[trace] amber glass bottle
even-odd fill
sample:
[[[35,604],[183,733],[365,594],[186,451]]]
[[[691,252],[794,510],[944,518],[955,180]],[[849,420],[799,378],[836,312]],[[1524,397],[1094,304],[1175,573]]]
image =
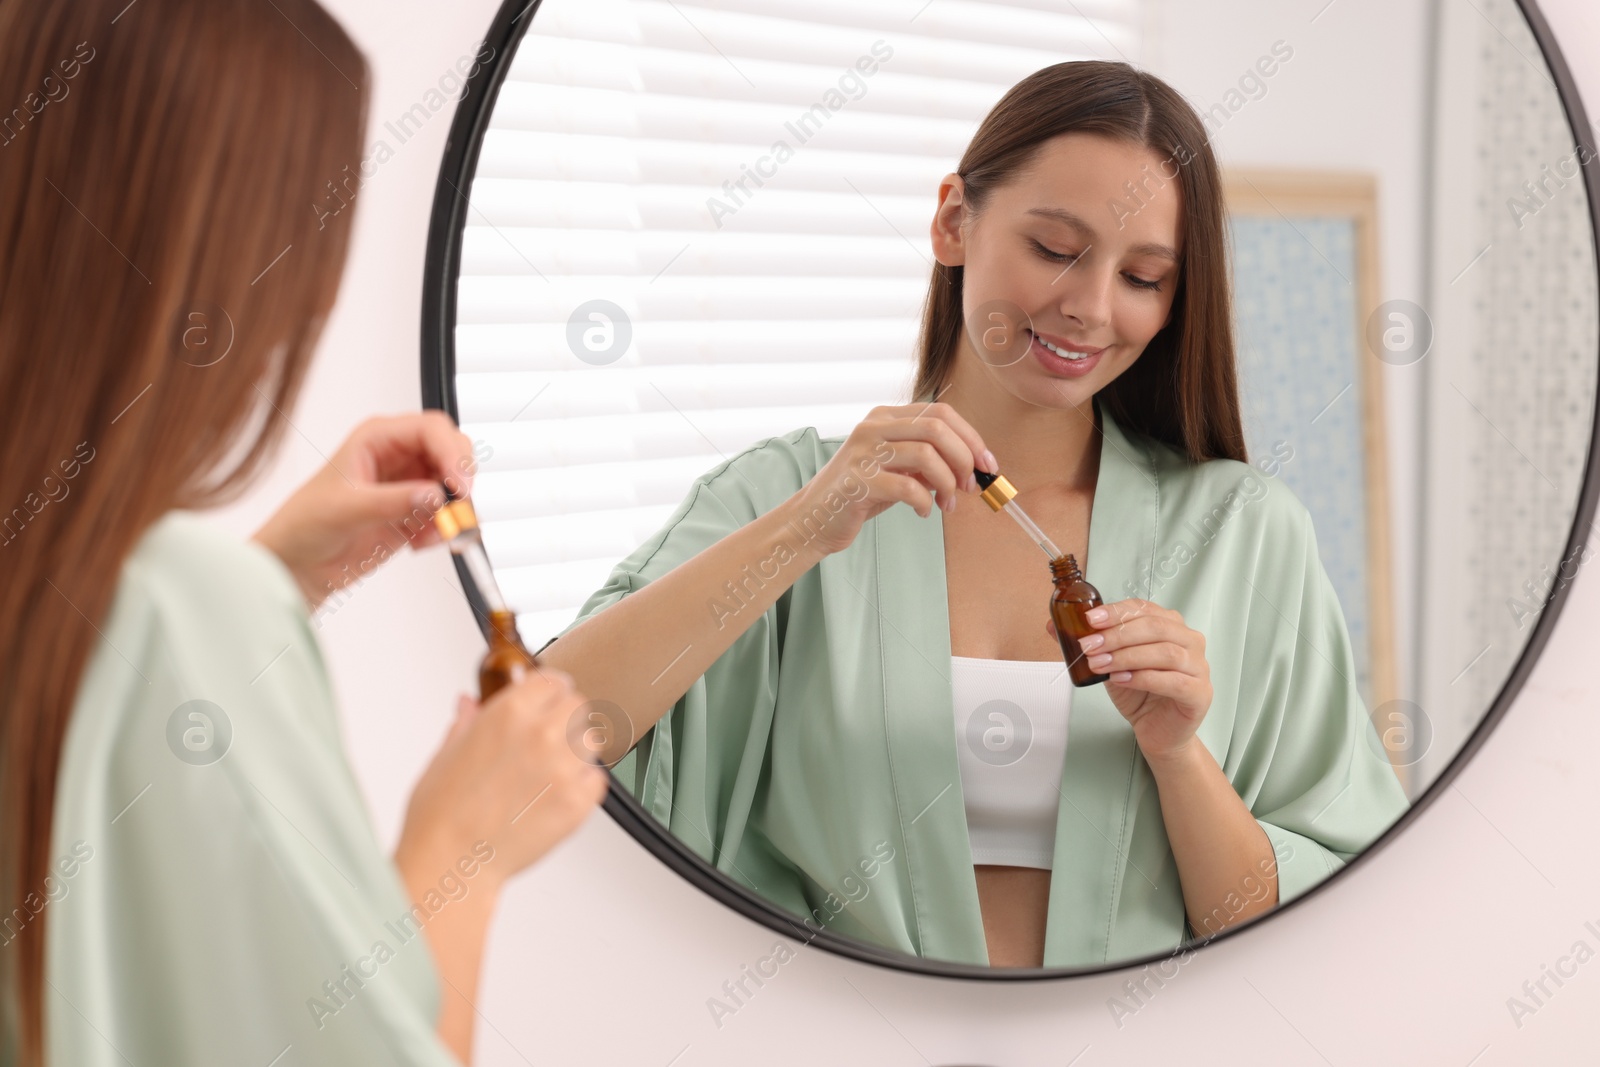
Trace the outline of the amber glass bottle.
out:
[[[526,672],[535,668],[535,658],[523,645],[517,632],[513,613],[508,610],[494,610],[490,616],[489,648],[479,665],[479,702],[486,701],[502,688],[517,680]]]
[[[1095,632],[1095,628],[1085,617],[1087,612],[1103,603],[1100,594],[1084,577],[1073,555],[1067,554],[1050,561],[1050,567],[1055,586],[1050,603],[1050,612],[1074,687],[1085,687],[1106,681],[1110,675],[1094,673],[1079,645],[1079,639]]]
[[[465,565],[467,582],[475,588],[489,612],[488,650],[479,667],[480,701],[486,701],[496,692],[515,681],[526,671],[535,668],[535,658],[523,645],[516,627],[514,614],[509,610],[496,582],[484,548],[476,514],[470,500],[457,497],[446,488],[448,502],[434,514],[434,523],[442,538]]]

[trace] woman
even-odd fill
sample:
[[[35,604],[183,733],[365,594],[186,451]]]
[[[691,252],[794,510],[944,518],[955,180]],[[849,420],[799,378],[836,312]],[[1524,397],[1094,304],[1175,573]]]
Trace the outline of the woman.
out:
[[[541,657],[623,712],[603,757],[650,812],[729,876],[820,926],[926,957],[997,966],[1080,965],[1166,950],[1259,914],[1318,882],[1390,825],[1406,804],[1353,684],[1352,648],[1305,510],[1282,485],[1269,486],[1246,462],[1236,386],[1219,174],[1198,117],[1168,85],[1121,63],[1053,65],[1021,81],[992,109],[940,193],[931,231],[935,255],[912,405],[878,407],[846,436],[822,438],[810,427],[761,442],[706,473],[661,530],[620,564]],[[1027,510],[1111,600],[1085,650],[1106,683],[1072,691],[1044,608],[1053,588],[1045,558],[1013,524],[973,498],[975,470],[997,471],[1000,457]],[[1028,780],[978,780],[986,761],[986,697],[1034,707]]]
[[[488,922],[501,885],[575,827],[603,794],[605,774],[567,748],[564,728],[583,700],[555,671],[532,677],[459,715],[412,797],[393,865],[381,854],[341,747],[331,688],[308,618],[318,602],[376,559],[428,542],[441,479],[462,493],[471,486],[471,443],[437,413],[367,421],[247,544],[233,542],[187,512],[237,495],[280,444],[343,266],[352,213],[319,211],[330,181],[359,161],[369,89],[368,66],[348,37],[313,0],[0,1],[0,99],[26,108],[0,153],[0,499],[18,506],[0,519],[0,820],[0,964],[5,973],[0,1062],[39,1065],[266,1063],[439,1065],[469,1060],[476,981]]]

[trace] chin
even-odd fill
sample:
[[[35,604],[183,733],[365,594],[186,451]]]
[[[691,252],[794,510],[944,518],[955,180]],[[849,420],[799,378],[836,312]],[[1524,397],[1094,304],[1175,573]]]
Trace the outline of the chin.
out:
[[[1064,410],[1080,406],[1098,392],[1100,387],[1092,378],[1073,381],[1068,381],[1041,374],[1028,376],[1026,380],[1011,383],[1010,391],[1020,399],[1041,407]]]

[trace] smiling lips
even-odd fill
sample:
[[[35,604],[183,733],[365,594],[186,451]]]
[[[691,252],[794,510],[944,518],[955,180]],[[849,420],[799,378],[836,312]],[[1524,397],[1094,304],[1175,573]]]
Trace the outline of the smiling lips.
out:
[[[1079,361],[1097,354],[1104,349],[1087,346],[1073,344],[1064,340],[1053,340],[1047,339],[1042,335],[1030,330],[1030,334],[1048,350],[1059,357],[1072,361]]]
[[[1064,342],[1047,341],[1029,330],[1029,343],[1026,347],[1042,371],[1054,378],[1071,379],[1084,378],[1091,374],[1109,349],[1098,349],[1082,350],[1082,346],[1070,346]]]
[[[1086,349],[1082,346],[1074,346],[1064,342],[1047,341],[1030,330],[1029,351],[1044,371],[1054,377],[1072,379],[1084,377],[1094,370],[1107,348]]]

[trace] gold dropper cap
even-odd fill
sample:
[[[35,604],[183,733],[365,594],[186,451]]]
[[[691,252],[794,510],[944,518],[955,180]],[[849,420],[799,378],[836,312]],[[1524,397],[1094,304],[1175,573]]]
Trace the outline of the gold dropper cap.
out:
[[[999,512],[1017,495],[1017,490],[1003,475],[974,470],[975,479],[981,488],[980,496],[994,511]]]
[[[468,498],[458,498],[447,501],[434,515],[434,521],[443,541],[448,542],[453,539],[462,531],[477,528],[478,522],[472,504]]]

